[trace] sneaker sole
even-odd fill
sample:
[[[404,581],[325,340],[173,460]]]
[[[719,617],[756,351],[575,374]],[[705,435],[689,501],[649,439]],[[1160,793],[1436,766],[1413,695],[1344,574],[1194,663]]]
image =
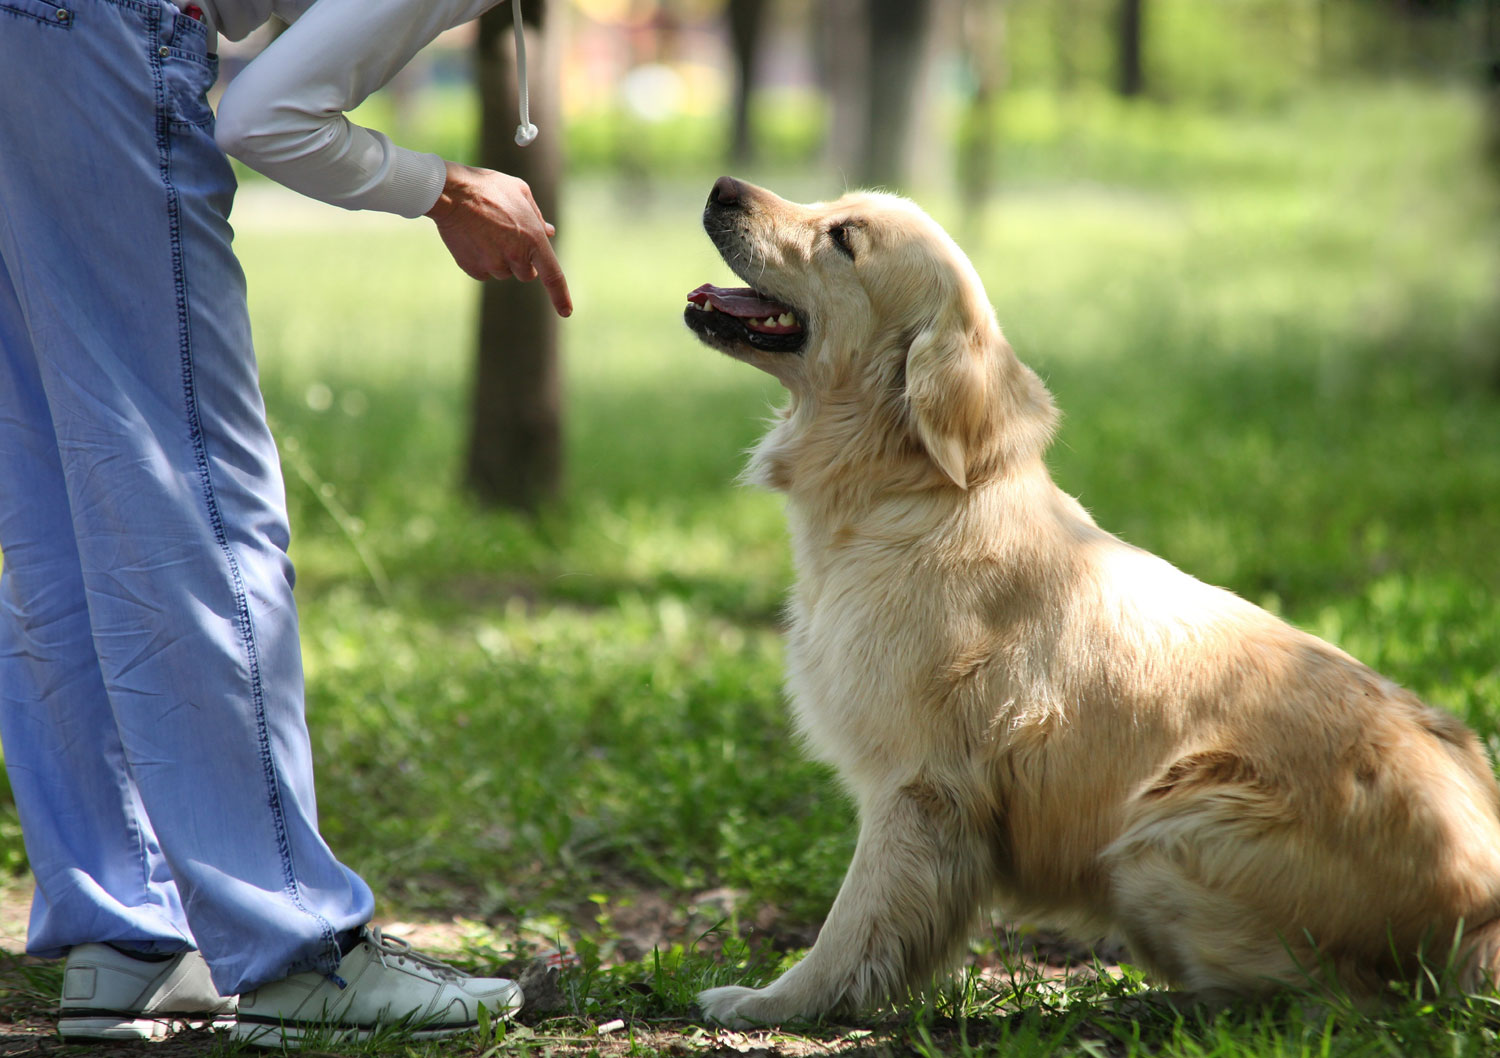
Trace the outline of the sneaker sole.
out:
[[[208,1027],[214,1029],[231,1029],[234,1024],[233,1014],[210,1018],[146,1018],[111,1015],[60,1017],[57,1028],[59,1036],[66,1040],[101,1040],[134,1041],[161,1039],[181,1030]]]
[[[229,1029],[230,1036],[234,1041],[261,1047],[299,1049],[306,1040],[331,1043],[368,1040],[379,1035],[391,1035],[400,1039],[423,1040],[439,1039],[475,1031],[480,1027],[479,1019],[455,1025],[413,1024],[392,1023],[377,1025],[356,1025],[344,1026],[324,1021],[293,1022],[264,1016],[240,1015]],[[509,1021],[522,1009],[523,1004],[517,988],[514,1000],[503,1009],[496,1010],[491,1016],[497,1020]]]
[[[349,1027],[339,1028],[323,1023],[303,1025],[276,1023],[248,1023],[236,1022],[229,1034],[234,1041],[260,1047],[298,1049],[308,1040],[319,1044],[364,1041],[383,1034],[392,1034],[402,1039],[421,1040],[437,1039],[475,1031],[480,1027],[478,1022],[454,1026],[404,1029],[396,1025],[376,1028]]]

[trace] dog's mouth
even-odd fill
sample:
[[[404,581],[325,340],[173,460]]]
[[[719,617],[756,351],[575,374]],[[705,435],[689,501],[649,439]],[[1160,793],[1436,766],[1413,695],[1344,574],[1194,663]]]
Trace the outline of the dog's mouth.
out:
[[[746,345],[761,351],[783,353],[800,352],[807,338],[802,319],[795,308],[775,300],[749,287],[726,288],[704,284],[687,295],[688,305],[684,312],[685,323],[702,339],[716,345]]]

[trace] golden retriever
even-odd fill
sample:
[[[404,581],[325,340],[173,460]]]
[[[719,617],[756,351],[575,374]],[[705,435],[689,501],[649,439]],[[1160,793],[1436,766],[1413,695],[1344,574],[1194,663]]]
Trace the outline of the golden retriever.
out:
[[[1397,976],[1455,955],[1458,987],[1487,988],[1500,970],[1500,791],[1475,735],[1329,644],[1108,534],[1052,482],[1042,458],[1057,417],[1048,391],[1005,342],[976,272],[952,240],[910,201],[868,192],[803,207],[726,176],[714,184],[703,222],[719,253],[750,288],[699,287],[683,316],[703,341],[778,378],[791,398],[753,454],[749,477],[784,493],[798,578],[789,607],[787,683],[797,726],[814,754],[835,766],[858,806],[860,829],[852,863],[813,949],[766,988],[713,987],[698,998],[706,1016],[730,1024],[773,1023],[898,999],[953,963],[983,908],[992,903],[1088,937],[1117,936],[1155,979],[1203,997],[1227,997],[1318,981],[1371,997]]]

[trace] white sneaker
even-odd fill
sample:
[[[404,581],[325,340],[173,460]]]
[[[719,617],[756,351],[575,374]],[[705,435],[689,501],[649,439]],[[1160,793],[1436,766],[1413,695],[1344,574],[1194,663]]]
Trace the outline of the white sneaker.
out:
[[[63,1039],[128,1040],[157,1039],[185,1026],[198,1027],[206,1024],[227,1026],[233,1021],[235,997],[221,997],[213,987],[206,962],[196,950],[185,951],[166,958],[136,957],[106,944],[93,943],[74,946],[66,957],[57,1031]]]
[[[342,960],[335,975],[299,973],[240,996],[234,1039],[269,1047],[299,1047],[305,1038],[319,1041],[365,1039],[379,1031],[397,1029],[413,1038],[426,1039],[456,1034],[479,1027],[479,1004],[495,1018],[509,1017],[521,1008],[522,994],[518,985],[507,979],[470,977],[448,965],[414,951],[407,942],[384,936],[378,928],[365,928],[356,946]]]

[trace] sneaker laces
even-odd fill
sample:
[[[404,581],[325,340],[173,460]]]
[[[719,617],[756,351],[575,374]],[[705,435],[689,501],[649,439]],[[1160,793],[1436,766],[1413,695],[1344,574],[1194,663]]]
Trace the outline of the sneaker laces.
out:
[[[467,978],[467,974],[440,960],[416,951],[408,941],[400,938],[386,936],[379,926],[366,927],[364,941],[371,946],[382,965],[388,967],[387,957],[393,957],[400,963],[415,963],[439,979],[458,981]]]

